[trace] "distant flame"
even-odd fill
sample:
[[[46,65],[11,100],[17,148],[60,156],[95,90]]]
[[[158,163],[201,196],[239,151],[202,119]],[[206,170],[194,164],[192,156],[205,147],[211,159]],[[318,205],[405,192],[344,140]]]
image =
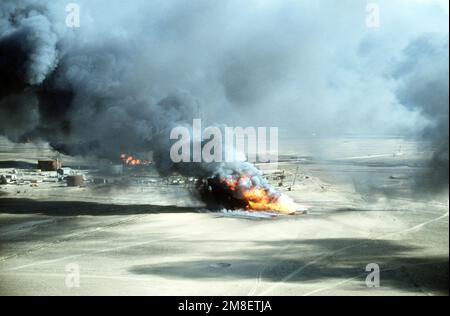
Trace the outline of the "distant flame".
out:
[[[293,200],[286,195],[276,192],[271,189],[261,186],[255,185],[249,176],[245,175],[237,175],[235,176],[224,177],[220,179],[221,183],[225,185],[230,190],[232,194],[237,195],[245,202],[247,211],[273,211],[285,214],[294,214],[297,210],[297,206]]]
[[[147,160],[144,160],[138,159],[130,155],[126,154],[121,154],[120,158],[123,164],[128,166],[147,165],[151,163]]]

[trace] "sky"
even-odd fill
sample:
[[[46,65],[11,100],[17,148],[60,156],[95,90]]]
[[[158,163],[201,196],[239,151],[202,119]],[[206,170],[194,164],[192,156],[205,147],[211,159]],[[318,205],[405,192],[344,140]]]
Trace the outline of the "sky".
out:
[[[147,82],[147,88],[154,97],[161,98],[174,91],[182,91],[191,94],[201,105],[203,114],[213,122],[239,125],[278,126],[296,133],[334,134],[338,133],[413,134],[427,127],[428,118],[421,115],[421,110],[402,103],[396,93],[402,79],[394,76],[395,69],[406,57],[405,52],[410,44],[422,37],[441,37],[448,42],[448,1],[375,1],[379,8],[380,24],[378,28],[370,28],[366,25],[368,1],[302,1],[294,0],[272,1],[267,0],[197,1],[135,1],[125,4],[121,1],[90,1],[80,3],[82,16],[76,40],[97,41],[98,34],[110,36],[112,41],[130,41],[138,46],[136,54],[140,69],[136,70],[136,78]]]

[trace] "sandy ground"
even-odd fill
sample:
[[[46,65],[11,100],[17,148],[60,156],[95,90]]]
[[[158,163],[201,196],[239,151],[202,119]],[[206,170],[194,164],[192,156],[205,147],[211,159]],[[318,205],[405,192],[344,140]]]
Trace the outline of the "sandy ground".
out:
[[[421,169],[420,162],[426,154],[420,151],[416,143],[390,138],[386,139],[349,139],[295,142],[285,146],[285,155],[278,168],[286,171],[288,177],[282,190],[309,209],[308,214],[270,218],[246,217],[205,211],[199,203],[192,199],[184,187],[163,185],[145,186],[68,188],[59,184],[43,184],[37,188],[9,185],[0,186],[0,294],[7,295],[257,295],[448,295],[449,223],[448,193],[424,198],[409,190]],[[12,146],[4,140],[0,145],[1,172],[11,169],[11,161],[34,163],[37,158],[53,157],[54,153],[39,145]],[[374,263],[380,267],[380,287],[370,288],[366,285],[366,265]],[[297,167],[300,171],[291,192],[287,190]],[[71,281],[78,268],[80,278],[79,286]],[[61,157],[66,161],[76,165],[76,159]],[[321,143],[322,149],[310,144]],[[318,151],[322,159],[315,159]],[[262,169],[272,168],[266,164]]]

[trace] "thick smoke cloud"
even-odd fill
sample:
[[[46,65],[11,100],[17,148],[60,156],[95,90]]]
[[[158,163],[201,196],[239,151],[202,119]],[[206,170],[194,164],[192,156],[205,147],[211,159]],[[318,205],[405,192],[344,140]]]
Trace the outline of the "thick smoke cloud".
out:
[[[52,29],[51,23],[45,13],[45,9],[34,5],[25,6],[19,2],[18,7],[13,7],[10,3],[6,2],[2,7],[2,21],[0,25],[0,31],[2,35],[0,43],[1,50],[0,53],[2,57],[1,62],[2,75],[0,95],[4,95],[19,89],[24,86],[29,86],[38,85],[42,83],[52,70],[56,67],[58,55],[56,47],[57,41],[57,36]]]
[[[32,2],[24,3],[14,6],[14,1],[2,3],[4,9],[0,46],[1,58],[0,68],[2,75],[1,107],[0,112],[2,119],[0,131],[15,141],[30,139],[41,139],[49,142],[56,149],[62,152],[75,155],[92,155],[116,161],[120,152],[137,152],[151,150],[157,145],[153,139],[155,135],[192,118],[193,105],[188,95],[173,91],[173,96],[158,100],[146,93],[147,85],[145,78],[133,78],[140,70],[140,65],[134,62],[138,57],[140,45],[132,39],[111,38],[103,39],[80,35],[58,34],[52,28],[52,23],[57,23],[47,7],[38,9]]]
[[[434,190],[448,187],[449,175],[449,44],[448,37],[444,37],[428,35],[411,42],[405,50],[403,60],[399,65],[394,75],[400,82],[398,90],[398,96],[402,104],[419,110],[430,122],[420,135],[425,140],[430,141],[432,156],[426,172],[422,176],[418,184],[421,188]]]
[[[442,59],[414,47],[421,47],[428,34],[441,38],[448,38],[448,9],[442,9],[442,1],[379,1],[382,27],[373,30],[366,27],[366,2],[345,1],[253,0],[229,0],[225,1],[135,0],[128,3],[116,0],[78,1],[81,9],[81,28],[72,30],[66,26],[66,1],[2,0],[0,7],[0,133],[15,141],[43,139],[60,151],[71,154],[93,155],[115,161],[121,152],[131,153],[153,150],[162,174],[169,172],[175,167],[168,162],[169,131],[173,126],[189,124],[199,113],[210,123],[259,126],[279,126],[293,135],[367,133],[424,136],[436,144],[449,139],[436,131],[441,129],[444,104],[448,109],[448,89],[439,84],[446,79]],[[430,43],[430,47],[438,46],[436,56],[445,55],[445,44]],[[435,95],[432,104],[423,101],[431,94]]]

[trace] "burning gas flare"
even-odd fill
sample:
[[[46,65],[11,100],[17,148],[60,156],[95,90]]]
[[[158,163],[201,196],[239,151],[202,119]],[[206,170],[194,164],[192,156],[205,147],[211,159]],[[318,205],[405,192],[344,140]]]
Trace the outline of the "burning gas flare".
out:
[[[123,164],[129,166],[145,165],[149,165],[151,163],[147,160],[144,160],[138,159],[130,155],[126,154],[121,154],[120,158]]]
[[[274,189],[267,185],[263,186],[256,184],[252,181],[252,178],[246,175],[239,174],[220,178],[220,182],[230,190],[230,193],[239,199],[242,200],[245,205],[246,210],[251,211],[271,211],[286,214],[293,214],[298,211],[298,207],[292,199],[285,195],[275,191]]]

